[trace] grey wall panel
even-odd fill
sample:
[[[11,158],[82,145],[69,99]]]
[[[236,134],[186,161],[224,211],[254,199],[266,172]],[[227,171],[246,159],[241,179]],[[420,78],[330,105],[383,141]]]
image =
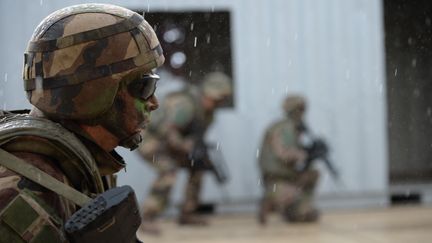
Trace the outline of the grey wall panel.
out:
[[[218,112],[216,121],[207,138],[219,143],[229,165],[233,180],[221,191],[209,176],[203,193],[206,200],[225,200],[236,201],[256,199],[261,191],[256,163],[256,157],[264,129],[274,120],[282,116],[280,103],[287,93],[303,92],[310,102],[307,120],[315,133],[324,136],[332,146],[332,158],[341,171],[344,186],[334,184],[321,166],[323,174],[319,190],[319,194],[370,192],[385,192],[387,187],[387,155],[384,62],[381,1],[376,0],[259,0],[255,1],[243,0],[211,0],[155,1],[122,0],[113,2],[129,8],[173,11],[194,10],[209,11],[227,8],[232,14],[233,73],[236,88],[234,109],[223,109]],[[23,1],[7,0],[0,3],[1,36],[0,57],[0,102],[8,108],[28,107],[22,91],[21,77],[22,53],[34,27],[47,14],[61,7],[85,1]],[[119,183],[132,184],[137,190],[138,196],[141,200],[155,174],[140,161],[139,157],[124,150],[120,150],[128,162],[127,172],[119,173]],[[180,201],[182,186],[180,182],[175,188],[174,199]],[[182,173],[179,180],[183,182],[186,176]],[[7,73],[8,81],[3,81]]]

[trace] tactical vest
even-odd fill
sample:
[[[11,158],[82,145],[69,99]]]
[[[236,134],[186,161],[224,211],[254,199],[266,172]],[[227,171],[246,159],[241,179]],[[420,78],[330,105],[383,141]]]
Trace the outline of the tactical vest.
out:
[[[38,118],[23,114],[15,114],[9,113],[0,117],[0,147],[9,152],[27,152],[45,155],[56,160],[59,167],[65,174],[73,187],[87,195],[98,194],[104,191],[103,182],[94,158],[88,150],[74,134],[64,128],[59,124],[43,118]],[[34,141],[25,140],[25,137],[31,136],[42,138],[39,143],[35,144]]]
[[[292,140],[296,135],[292,128],[293,124],[289,119],[285,119],[275,123],[268,128],[261,146],[261,149],[259,159],[259,165],[262,173],[264,177],[270,177],[285,178],[289,179],[294,177],[296,173],[293,167],[287,166],[286,161],[284,161],[277,156],[273,150],[272,144],[271,137],[277,129],[283,128],[285,127],[287,131],[292,131],[284,136],[290,136]]]

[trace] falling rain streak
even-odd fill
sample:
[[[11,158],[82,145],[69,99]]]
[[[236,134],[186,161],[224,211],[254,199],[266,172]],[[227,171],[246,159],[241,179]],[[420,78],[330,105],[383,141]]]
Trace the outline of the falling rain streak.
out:
[[[396,78],[398,71],[398,70],[399,69],[395,68],[394,75]]]
[[[197,43],[197,37],[195,37],[194,40],[194,47],[196,47]]]
[[[256,151],[256,156],[258,159],[260,152],[260,150],[258,148]]]
[[[194,22],[191,22],[190,27],[190,31],[193,31],[194,29]]]
[[[8,73],[5,73],[4,78],[4,82],[7,82],[8,78]]]

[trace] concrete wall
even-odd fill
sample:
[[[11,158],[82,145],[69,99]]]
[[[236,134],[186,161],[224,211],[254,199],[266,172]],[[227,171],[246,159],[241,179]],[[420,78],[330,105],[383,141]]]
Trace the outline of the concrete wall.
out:
[[[319,166],[323,173],[319,193],[324,198],[336,194],[341,197],[356,195],[372,195],[384,202],[384,194],[387,189],[387,164],[386,117],[383,33],[381,1],[375,0],[236,0],[184,0],[180,1],[158,0],[139,1],[135,0],[107,1],[133,9],[177,11],[190,10],[211,11],[221,9],[232,11],[232,40],[236,107],[219,111],[208,139],[219,143],[228,163],[232,178],[228,186],[219,189],[211,177],[207,178],[204,190],[204,199],[228,202],[253,202],[260,194],[259,177],[256,165],[256,158],[263,131],[272,121],[282,116],[280,103],[286,94],[292,92],[303,92],[310,102],[307,120],[314,131],[327,139],[332,148],[332,158],[342,174],[342,184],[333,183],[325,169]],[[34,28],[44,16],[59,8],[84,1],[56,1],[52,0],[28,1],[5,0],[0,2],[0,104],[9,109],[28,107],[22,91],[21,70],[23,51]],[[149,184],[154,177],[153,173],[136,155],[120,149],[128,163],[127,171],[119,174],[120,183],[131,184],[136,188],[139,199],[143,199]],[[180,182],[176,187],[173,196],[176,201],[180,201],[182,186]],[[184,182],[185,174],[181,172],[179,180]]]

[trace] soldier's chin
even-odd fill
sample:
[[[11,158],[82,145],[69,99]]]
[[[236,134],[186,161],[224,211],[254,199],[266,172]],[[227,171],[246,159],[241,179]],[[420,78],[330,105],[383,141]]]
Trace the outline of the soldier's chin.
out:
[[[119,146],[126,148],[131,150],[131,151],[137,148],[139,148],[138,147],[142,140],[142,138],[140,134],[140,132],[138,132],[120,141]]]

